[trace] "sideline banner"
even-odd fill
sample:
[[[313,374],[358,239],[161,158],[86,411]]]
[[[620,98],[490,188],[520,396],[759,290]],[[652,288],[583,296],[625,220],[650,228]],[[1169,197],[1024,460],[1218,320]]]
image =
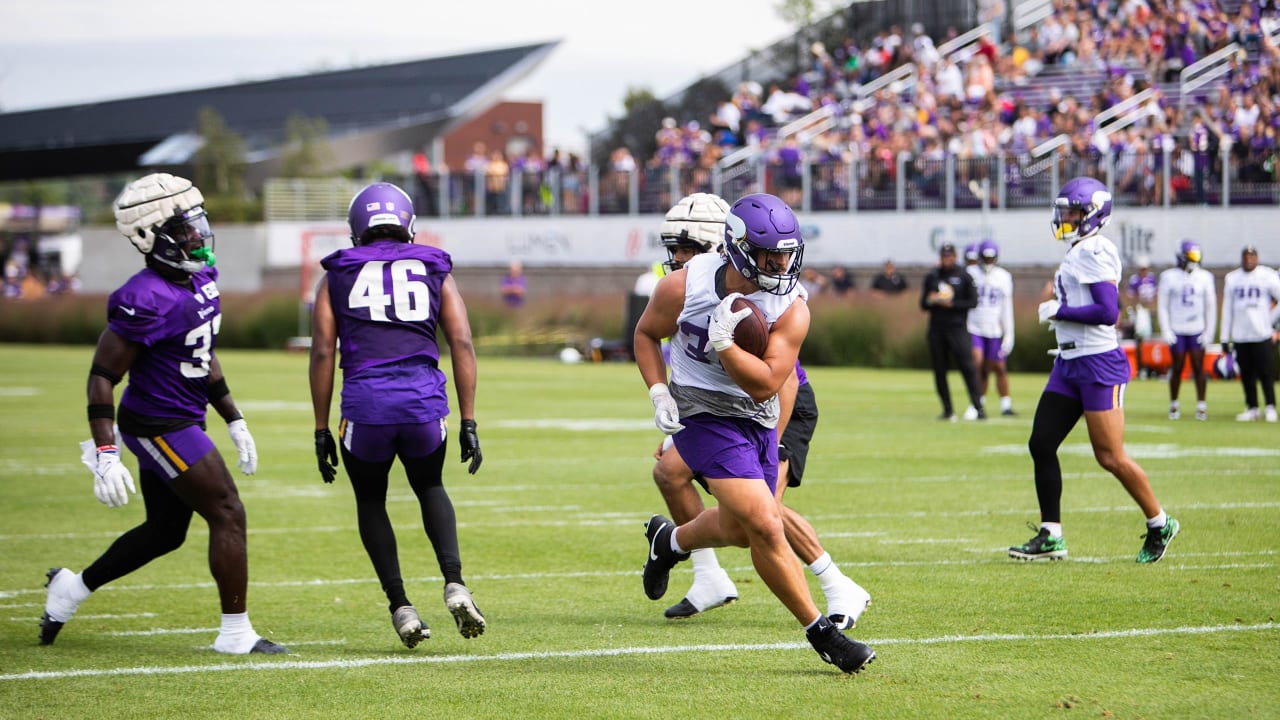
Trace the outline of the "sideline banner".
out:
[[[934,264],[940,244],[950,241],[959,247],[991,238],[1001,247],[1000,262],[1007,267],[1057,265],[1066,247],[1052,239],[1049,227],[1050,211],[1046,209],[999,212],[904,212],[827,213],[800,215],[806,243],[805,262],[814,266],[878,267],[886,258],[904,266]],[[593,267],[644,265],[666,257],[658,238],[661,216],[478,218],[447,219],[417,218],[418,242],[445,248],[459,266],[504,266],[512,259],[520,259],[526,266]],[[1238,265],[1240,249],[1248,243],[1258,246],[1263,265],[1280,265],[1280,208],[1215,208],[1117,208],[1104,233],[1118,245],[1128,270],[1138,256],[1147,255],[1156,268],[1172,266],[1179,242],[1193,238],[1203,247],[1207,267]],[[268,241],[266,264],[270,269],[299,267],[314,250],[303,252],[304,237],[345,237],[347,229],[341,221],[328,223],[272,223],[266,226]]]

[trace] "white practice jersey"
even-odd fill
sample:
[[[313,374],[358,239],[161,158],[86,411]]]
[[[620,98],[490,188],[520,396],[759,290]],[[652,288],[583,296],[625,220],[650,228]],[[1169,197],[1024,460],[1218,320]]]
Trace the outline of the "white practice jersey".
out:
[[[676,388],[696,388],[724,397],[725,404],[716,403],[715,411],[720,414],[757,419],[765,423],[761,405],[754,402],[726,372],[708,338],[708,329],[711,313],[722,300],[716,291],[716,272],[728,263],[715,253],[697,255],[686,263],[685,294],[684,307],[677,320],[678,328],[671,338],[671,382],[673,395],[681,405],[681,415],[686,414],[685,400]],[[791,292],[784,296],[759,291],[745,296],[761,308],[770,327],[796,300],[807,296],[798,283]],[[776,402],[775,398],[772,425],[776,425]],[[737,272],[730,266],[726,272]]]
[[[1216,281],[1212,273],[1199,267],[1188,270],[1174,267],[1166,270],[1159,275],[1157,297],[1159,326],[1162,333],[1187,336],[1204,336],[1206,344],[1213,336],[1216,328],[1217,312]]]
[[[1006,270],[995,265],[985,266],[980,264],[970,271],[976,286],[978,301],[976,306],[967,314],[967,330],[973,335],[989,338],[1001,338],[1014,333],[1013,312],[1013,282],[1011,274]]]
[[[1107,282],[1117,286],[1122,276],[1122,263],[1116,246],[1104,236],[1096,235],[1076,242],[1068,251],[1055,275],[1054,284],[1055,298],[1062,304],[1075,307],[1095,304],[1088,285]],[[1069,321],[1055,320],[1054,327],[1059,347],[1070,346],[1060,350],[1060,357],[1068,359],[1105,352],[1119,347],[1115,325],[1092,325]]]
[[[1280,277],[1274,269],[1258,265],[1251,273],[1239,268],[1227,274],[1224,282],[1221,327],[1221,342],[1261,342],[1271,337],[1272,325],[1276,318],[1273,314],[1272,303],[1280,300]]]

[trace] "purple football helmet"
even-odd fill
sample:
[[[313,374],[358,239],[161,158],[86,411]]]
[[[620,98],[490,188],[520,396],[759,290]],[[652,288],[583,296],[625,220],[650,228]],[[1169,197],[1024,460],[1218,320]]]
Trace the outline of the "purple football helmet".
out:
[[[1063,186],[1055,199],[1053,217],[1051,225],[1055,239],[1073,244],[1077,241],[1095,235],[1110,219],[1112,208],[1112,196],[1103,183],[1090,177],[1078,177],[1069,181]],[[1070,210],[1082,211],[1083,217],[1076,223],[1068,222],[1063,218],[1063,213]]]
[[[981,259],[985,262],[994,263],[999,254],[999,249],[997,245],[994,241],[988,239],[981,242],[978,247],[978,253]]]
[[[779,198],[770,194],[758,193],[744,196],[732,205],[726,217],[724,252],[735,269],[766,292],[784,296],[791,292],[798,282],[802,264],[804,245],[798,220],[789,206]],[[785,253],[789,256],[785,266],[779,267],[773,260],[765,260],[766,265],[761,267],[757,255],[760,250]]]
[[[1177,267],[1186,269],[1190,263],[1198,266],[1202,258],[1202,252],[1199,244],[1189,239],[1184,239],[1181,243],[1176,256]]]
[[[979,245],[975,243],[966,245],[964,248],[963,258],[966,263],[977,262],[979,258]]]
[[[413,241],[415,216],[412,200],[401,188],[389,183],[381,182],[368,185],[354,196],[349,206],[348,219],[353,244],[357,245],[379,238],[389,238],[409,242]]]

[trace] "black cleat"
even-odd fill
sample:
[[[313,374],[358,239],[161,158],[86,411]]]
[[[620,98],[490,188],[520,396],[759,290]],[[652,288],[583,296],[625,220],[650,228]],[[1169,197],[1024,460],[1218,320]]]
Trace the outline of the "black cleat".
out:
[[[39,643],[41,645],[51,645],[54,641],[62,628],[64,623],[53,620],[46,612],[41,617]]]
[[[646,537],[649,542],[649,552],[643,570],[643,583],[646,596],[653,601],[662,598],[667,590],[670,570],[679,562],[688,558],[690,553],[677,554],[671,549],[670,542],[671,535],[677,526],[669,519],[661,515],[653,515],[646,524]]]
[[[260,637],[251,649],[249,653],[272,654],[286,654],[289,652],[287,648],[264,638]]]
[[[49,645],[53,644],[57,636],[64,625],[64,622],[54,620],[47,611],[41,616],[40,626],[39,645]],[[47,588],[54,578],[63,568],[55,567],[49,570],[46,574],[46,580],[45,587]]]
[[[806,631],[806,636],[815,650],[824,661],[835,666],[845,673],[856,674],[876,658],[876,654],[869,646],[851,639],[842,634],[826,616],[820,618],[818,624]]]
[[[1012,408],[1008,408],[1001,411],[1002,416],[1011,417],[1016,417],[1017,414]]]
[[[708,610],[733,604],[737,600],[737,596],[726,596],[720,601],[700,610],[686,597],[676,604],[671,606],[664,611],[664,617],[671,619],[687,619],[698,615]]]

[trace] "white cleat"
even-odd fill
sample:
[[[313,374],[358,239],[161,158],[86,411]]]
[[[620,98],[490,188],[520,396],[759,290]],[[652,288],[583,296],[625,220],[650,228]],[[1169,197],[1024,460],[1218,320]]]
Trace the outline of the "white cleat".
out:
[[[1240,422],[1254,422],[1260,420],[1260,414],[1258,408],[1250,408],[1241,413],[1236,416],[1236,420]]]
[[[1277,409],[1273,406],[1268,406],[1265,408],[1264,415],[1265,421],[1269,423],[1276,423],[1278,420]]]
[[[458,583],[448,583],[444,590],[444,600],[447,608],[454,618],[460,633],[464,638],[473,638],[483,634],[486,628],[486,620],[476,605],[471,593],[467,587]]]

